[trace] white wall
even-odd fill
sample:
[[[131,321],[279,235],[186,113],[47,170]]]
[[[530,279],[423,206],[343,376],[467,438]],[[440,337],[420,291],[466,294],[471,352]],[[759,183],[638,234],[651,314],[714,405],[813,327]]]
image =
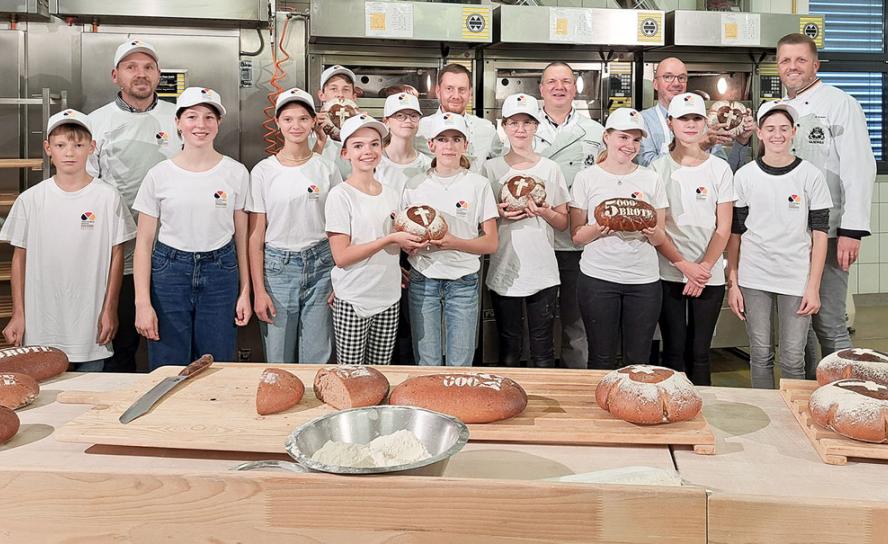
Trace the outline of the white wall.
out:
[[[872,235],[862,240],[860,257],[857,263],[851,267],[849,279],[849,288],[853,294],[876,293],[888,293],[888,176],[878,176],[873,196],[870,228]]]

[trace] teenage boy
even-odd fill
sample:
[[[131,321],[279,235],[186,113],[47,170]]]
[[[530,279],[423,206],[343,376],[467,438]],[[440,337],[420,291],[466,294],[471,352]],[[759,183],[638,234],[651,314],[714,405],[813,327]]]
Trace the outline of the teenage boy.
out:
[[[351,172],[351,164],[341,157],[342,143],[327,136],[323,129],[323,125],[327,117],[327,112],[320,110],[327,101],[338,99],[356,101],[356,94],[355,87],[356,75],[349,69],[339,65],[334,65],[324,70],[321,75],[320,82],[320,88],[317,92],[320,103],[315,130],[316,139],[313,150],[334,164],[340,172],[342,179],[346,179]]]

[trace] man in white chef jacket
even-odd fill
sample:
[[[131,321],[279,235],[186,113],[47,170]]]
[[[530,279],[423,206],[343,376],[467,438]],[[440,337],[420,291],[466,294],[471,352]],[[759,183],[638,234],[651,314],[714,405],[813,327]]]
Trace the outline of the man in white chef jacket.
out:
[[[466,111],[472,96],[472,73],[460,64],[448,64],[439,71],[437,81],[436,94],[440,105],[437,112],[420,120],[416,147],[418,151],[431,155],[426,134],[433,116],[448,112],[462,115],[465,119],[469,134],[467,156],[471,164],[471,171],[481,173],[484,160],[502,155],[503,145],[495,126],[489,121]]]
[[[87,168],[90,174],[115,187],[130,210],[146,172],[156,164],[181,151],[181,142],[175,126],[175,105],[158,99],[156,92],[160,79],[157,52],[151,44],[137,39],[129,39],[117,48],[111,72],[112,81],[120,88],[114,100],[88,115],[92,128],[97,150],[90,157]],[[113,341],[114,355],[105,362],[105,372],[136,372],[135,355],[141,339],[135,329],[135,297],[132,272],[134,240],[125,245],[124,277],[118,304],[119,329]]]
[[[535,136],[534,147],[536,152],[556,162],[560,166],[569,190],[578,172],[593,164],[602,147],[603,125],[577,112],[572,103],[577,95],[576,74],[567,63],[557,61],[550,63],[542,72],[539,89],[542,100],[543,120],[539,125]],[[555,231],[555,247],[560,279],[559,296],[559,312],[562,334],[560,359],[562,367],[586,369],[588,363],[586,334],[577,303],[576,285],[582,248],[573,245],[568,228],[565,232]]]
[[[802,34],[790,34],[780,39],[777,45],[778,74],[788,94],[783,100],[794,107],[799,115],[792,153],[812,163],[823,171],[834,204],[830,212],[830,225],[827,257],[820,288],[821,310],[813,318],[806,354],[806,375],[813,380],[819,359],[816,348],[819,339],[822,356],[851,346],[845,315],[849,267],[858,259],[861,238],[870,235],[870,209],[876,174],[876,164],[862,107],[852,96],[837,88],[823,83],[817,76],[819,65],[816,43]]]
[[[657,93],[657,104],[641,112],[649,133],[641,142],[641,148],[636,160],[641,165],[648,166],[660,156],[669,152],[669,146],[673,137],[666,122],[668,106],[674,96],[687,92],[688,73],[685,64],[677,58],[671,57],[659,62],[655,72],[653,86]],[[754,119],[750,116],[744,119],[742,133],[733,139],[724,128],[709,128],[709,139],[702,144],[714,155],[727,161],[734,172],[748,160],[750,139],[755,127]],[[725,153],[723,146],[733,142],[730,155]]]

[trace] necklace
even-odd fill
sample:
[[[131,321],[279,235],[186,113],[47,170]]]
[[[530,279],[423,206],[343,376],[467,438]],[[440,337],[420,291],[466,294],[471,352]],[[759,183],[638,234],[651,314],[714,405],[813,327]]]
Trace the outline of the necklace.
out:
[[[308,160],[313,156],[313,152],[310,151],[305,157],[296,158],[296,157],[289,156],[285,154],[282,151],[278,153],[278,157],[282,158],[291,162],[300,163],[306,162]]]

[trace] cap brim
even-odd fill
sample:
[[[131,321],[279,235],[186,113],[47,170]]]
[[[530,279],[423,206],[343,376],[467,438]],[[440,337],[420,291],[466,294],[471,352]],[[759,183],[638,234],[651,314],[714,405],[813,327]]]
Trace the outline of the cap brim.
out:
[[[282,100],[276,105],[275,112],[276,116],[287,104],[296,103],[300,103],[308,107],[313,114],[317,114],[313,101],[309,101],[302,97],[295,96],[291,96],[286,98]]]
[[[645,139],[648,137],[648,133],[646,129],[634,125],[632,126],[609,126],[605,128],[607,129],[616,130],[624,132],[628,132],[634,130],[640,131]]]
[[[371,128],[377,131],[383,139],[389,134],[388,127],[383,123],[375,119],[363,122],[346,136],[341,137],[343,146],[347,140],[359,130],[366,128]]]
[[[761,123],[763,117],[773,112],[777,111],[781,111],[786,112],[795,124],[798,120],[798,113],[791,106],[787,105],[778,105],[772,107],[765,111],[758,114],[756,120],[757,124]]]
[[[134,47],[128,51],[119,58],[115,64],[115,67],[123,61],[129,56],[135,53],[144,53],[152,57],[155,61],[159,63],[159,59],[157,54],[154,50],[144,47]]]
[[[333,77],[337,75],[345,75],[349,78],[353,85],[356,84],[356,77],[354,73],[349,69],[344,67],[339,69],[335,70],[329,74],[322,80],[320,85],[322,90],[328,81]]]
[[[68,124],[77,125],[87,130],[92,137],[92,130],[90,126],[83,122],[79,120],[75,119],[66,119],[68,118],[58,121],[53,124],[49,124],[46,131],[47,137],[52,131],[61,126]]]
[[[220,116],[224,117],[227,112],[224,106],[220,104],[204,100],[199,100],[197,101],[189,102],[176,105],[177,109],[188,108],[198,105],[204,105],[211,106],[219,111]]]
[[[407,110],[416,112],[422,115],[422,113],[419,109],[414,107],[411,105],[406,105],[402,106],[398,106],[388,112],[384,112],[384,117],[389,117],[399,112]]]
[[[533,113],[526,111],[515,111],[507,114],[504,111],[503,116],[503,120],[507,119],[516,115],[523,114],[527,115],[534,119],[539,123],[542,123],[543,119],[540,111]]]

